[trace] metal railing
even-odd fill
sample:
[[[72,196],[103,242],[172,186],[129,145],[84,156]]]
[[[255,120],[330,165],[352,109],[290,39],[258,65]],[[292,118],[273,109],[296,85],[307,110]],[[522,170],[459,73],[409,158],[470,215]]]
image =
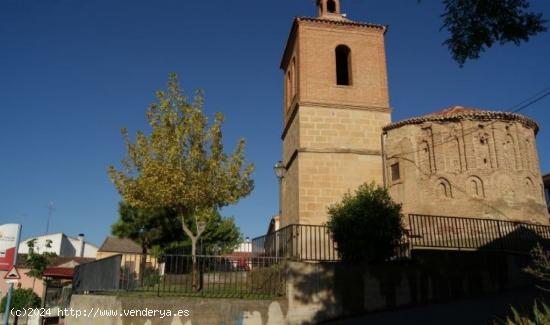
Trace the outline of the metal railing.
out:
[[[410,230],[408,237],[411,249],[420,248],[470,249],[477,250],[492,250],[523,253],[527,253],[538,243],[550,249],[550,226],[520,222],[504,221],[500,220],[457,217],[422,215],[410,214],[408,219]]]
[[[300,225],[295,224],[287,226],[269,234],[252,239],[252,252],[254,256],[267,256],[300,260],[313,260],[334,261],[339,260],[336,244],[326,226],[316,225]]]
[[[285,266],[279,258],[269,257],[253,257],[240,254],[220,256],[193,255],[164,255],[157,258],[138,254],[117,255],[119,262],[117,266],[120,272],[105,272],[112,267],[113,260],[106,264],[103,260],[80,265],[76,277],[80,277],[82,283],[89,283],[85,288],[76,284],[74,293],[93,292],[134,292],[149,293],[153,295],[168,295],[222,297],[271,297],[285,295]],[[101,277],[105,283],[117,282],[116,286],[99,285],[95,288],[93,277]],[[86,272],[86,268],[93,268],[97,273]],[[101,266],[105,266],[106,270],[101,270]],[[85,276],[79,275],[84,270]]]

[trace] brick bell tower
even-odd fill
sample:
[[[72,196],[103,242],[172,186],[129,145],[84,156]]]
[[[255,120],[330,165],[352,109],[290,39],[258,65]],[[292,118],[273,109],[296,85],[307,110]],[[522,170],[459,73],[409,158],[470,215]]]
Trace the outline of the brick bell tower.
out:
[[[327,220],[327,206],[340,200],[345,192],[356,189],[361,183],[374,181],[379,184],[383,184],[383,169],[381,143],[382,127],[391,122],[391,111],[389,105],[387,76],[384,41],[385,26],[351,21],[342,14],[340,0],[317,0],[318,18],[297,17],[294,21],[286,46],[281,64],[284,75],[284,93],[283,164],[286,169],[282,182],[280,227],[292,224],[324,224]]]

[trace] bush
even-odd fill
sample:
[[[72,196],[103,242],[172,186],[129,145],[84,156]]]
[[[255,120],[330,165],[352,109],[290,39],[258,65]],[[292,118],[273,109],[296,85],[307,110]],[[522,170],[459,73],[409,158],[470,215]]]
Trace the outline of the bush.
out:
[[[517,310],[512,307],[512,312],[513,316],[507,318],[505,322],[502,322],[502,324],[509,325],[543,325],[550,324],[550,308],[546,304],[542,303],[542,307],[540,310],[536,301],[533,307],[533,313],[532,318],[528,316],[521,315]],[[496,321],[495,324],[499,324]]]
[[[535,278],[539,282],[538,287],[545,291],[550,291],[550,251],[546,251],[538,242],[531,252],[531,256],[532,260],[530,265],[523,270]]]
[[[35,294],[32,289],[24,289],[21,288],[13,290],[12,301],[10,305],[10,309],[15,310],[21,310],[27,308],[35,308],[40,307],[41,301],[40,297]],[[4,312],[7,301],[7,295],[2,298],[0,306],[1,312]]]
[[[328,208],[329,220],[327,225],[337,245],[340,258],[345,261],[375,263],[382,262],[394,256],[404,232],[402,221],[401,205],[394,202],[386,189],[372,183],[362,185],[356,190],[354,195],[349,193],[345,194],[342,201],[333,205]]]

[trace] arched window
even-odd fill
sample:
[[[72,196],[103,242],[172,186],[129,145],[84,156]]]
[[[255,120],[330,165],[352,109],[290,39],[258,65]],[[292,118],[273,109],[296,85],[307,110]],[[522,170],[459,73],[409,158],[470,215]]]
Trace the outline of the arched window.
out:
[[[296,58],[293,58],[292,63],[292,69],[291,67],[292,74],[291,83],[292,89],[292,99],[296,96],[297,92],[297,79],[296,62]]]
[[[291,107],[290,106],[292,99],[291,90],[292,92],[291,79],[291,74],[288,70],[285,84],[286,90],[286,99],[285,97],[286,103],[286,108],[287,110]]]
[[[430,147],[427,141],[423,141],[420,145],[419,156],[420,166],[421,172],[427,175],[431,174],[432,172],[431,156]]]
[[[503,143],[503,148],[504,160],[506,168],[510,170],[514,170],[518,169],[517,162],[517,157],[516,153],[514,140],[513,137],[509,134],[507,134]]]
[[[478,137],[479,143],[476,147],[475,149],[479,160],[479,164],[477,164],[478,168],[480,167],[483,168],[491,168],[491,158],[489,142],[489,134],[484,132],[478,133]]]
[[[534,184],[530,177],[526,177],[525,180],[525,188],[527,195],[531,197],[533,196],[534,188]]]
[[[479,178],[477,176],[473,176],[469,178],[470,186],[470,192],[473,197],[478,197],[480,198],[485,197],[483,181]]]
[[[446,179],[442,178],[440,180],[439,178],[438,186],[439,196],[443,198],[452,198],[452,189],[450,184]]]
[[[344,45],[337,46],[335,51],[336,57],[336,73],[337,85],[352,85],[351,74],[351,52],[350,48]]]
[[[336,13],[337,9],[336,6],[336,2],[333,0],[328,0],[327,3],[327,11],[330,13]]]

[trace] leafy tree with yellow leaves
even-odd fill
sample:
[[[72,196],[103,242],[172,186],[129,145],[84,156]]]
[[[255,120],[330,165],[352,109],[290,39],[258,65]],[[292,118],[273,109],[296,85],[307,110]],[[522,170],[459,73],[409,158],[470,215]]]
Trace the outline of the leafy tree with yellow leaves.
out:
[[[202,91],[197,91],[193,100],[189,101],[180,88],[176,74],[172,73],[169,77],[167,91],[157,91],[158,102],[150,105],[147,111],[147,121],[152,130],[148,135],[138,130],[135,141],[130,140],[127,129],[121,129],[126,144],[127,154],[123,161],[121,170],[109,165],[109,174],[117,189],[126,203],[135,208],[152,209],[161,208],[173,210],[181,221],[183,232],[191,239],[193,266],[193,286],[196,287],[196,251],[197,241],[205,230],[209,219],[217,209],[234,203],[251,193],[254,184],[251,175],[254,169],[253,164],[246,163],[244,155],[245,140],[241,138],[232,154],[225,154],[222,139],[222,126],[224,118],[220,112],[216,113],[213,123],[209,125],[207,116],[203,112],[204,97]],[[188,219],[194,220],[195,229],[189,227]]]

